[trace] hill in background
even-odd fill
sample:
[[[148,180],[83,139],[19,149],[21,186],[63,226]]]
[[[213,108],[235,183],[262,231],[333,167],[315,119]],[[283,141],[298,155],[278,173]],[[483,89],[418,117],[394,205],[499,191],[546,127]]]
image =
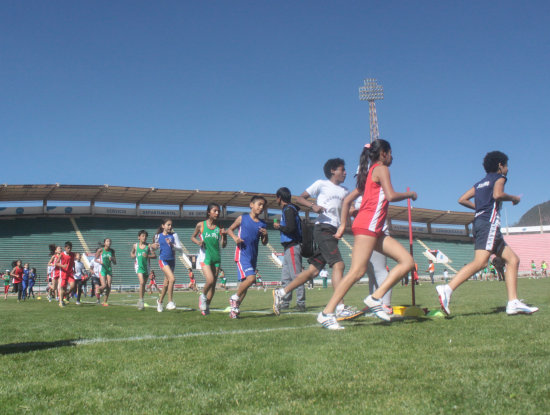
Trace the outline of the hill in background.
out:
[[[543,225],[550,225],[550,200],[537,205],[532,208],[523,215],[515,226],[536,226],[541,225],[541,220]],[[540,209],[540,215],[539,212],[539,207]]]

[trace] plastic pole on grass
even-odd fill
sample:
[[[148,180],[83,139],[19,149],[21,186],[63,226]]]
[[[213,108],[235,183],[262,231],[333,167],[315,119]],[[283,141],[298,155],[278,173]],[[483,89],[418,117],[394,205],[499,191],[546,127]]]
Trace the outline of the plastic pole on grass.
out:
[[[409,197],[407,200],[408,213],[409,235],[410,254],[413,256],[413,246],[412,225],[411,204],[411,200]],[[416,306],[415,299],[415,285],[414,274],[413,270],[410,271],[411,277],[410,282],[411,280],[412,294],[412,306]],[[407,187],[407,192],[411,190]]]

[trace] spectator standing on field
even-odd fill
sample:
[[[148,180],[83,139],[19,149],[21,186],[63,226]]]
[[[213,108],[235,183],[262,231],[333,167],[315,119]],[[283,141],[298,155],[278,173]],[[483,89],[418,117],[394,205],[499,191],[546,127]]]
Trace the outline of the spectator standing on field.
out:
[[[532,260],[531,263],[531,272],[530,276],[532,277],[536,277],[537,273],[536,272],[536,264],[534,260]]]
[[[431,284],[434,284],[435,266],[435,265],[432,260],[429,260],[429,263],[427,271],[429,274],[431,280]]]

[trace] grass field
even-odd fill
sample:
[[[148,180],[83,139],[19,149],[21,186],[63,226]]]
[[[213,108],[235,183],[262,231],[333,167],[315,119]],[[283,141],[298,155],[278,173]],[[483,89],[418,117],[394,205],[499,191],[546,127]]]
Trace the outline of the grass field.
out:
[[[0,413],[207,414],[219,413],[280,414],[548,414],[550,410],[550,279],[536,280],[522,279],[519,283],[520,296],[541,309],[535,315],[510,317],[505,314],[505,286],[498,282],[467,282],[453,295],[452,318],[409,319],[386,325],[371,316],[345,323],[346,330],[335,332],[321,329],[315,322],[315,314],[327,301],[332,290],[308,290],[307,313],[287,312],[276,318],[271,311],[272,291],[250,291],[242,306],[241,320],[231,320],[221,310],[205,317],[187,307],[197,307],[197,293],[177,293],[176,302],[181,309],[159,313],[152,306],[139,313],[135,306],[137,294],[114,294],[109,308],[90,304],[70,305],[62,309],[44,299],[17,303],[13,297],[0,302],[2,316],[0,354],[1,364]],[[425,284],[417,288],[417,303],[430,309],[439,308],[434,286]],[[359,306],[369,288],[357,285],[346,297],[346,303]],[[410,289],[397,286],[393,298],[393,305],[410,304]],[[228,306],[229,292],[218,291],[211,307],[222,310]],[[147,295],[146,301],[153,306],[155,299]]]

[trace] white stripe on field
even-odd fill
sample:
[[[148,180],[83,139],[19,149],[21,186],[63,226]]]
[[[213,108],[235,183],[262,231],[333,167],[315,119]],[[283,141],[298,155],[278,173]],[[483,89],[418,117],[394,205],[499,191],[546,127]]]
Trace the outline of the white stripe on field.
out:
[[[109,301],[109,305],[113,305],[129,307],[137,307],[135,303],[136,303],[137,299],[129,299],[125,300],[121,300]],[[289,311],[284,311],[283,314],[286,315],[316,315],[319,313],[313,311],[309,312]],[[270,309],[265,311],[259,310],[245,310],[242,312],[247,313],[267,315],[273,314],[273,311]],[[181,306],[177,306],[175,310],[194,311],[198,311],[198,307],[196,308]],[[223,309],[219,309],[211,308],[210,311],[213,312],[217,312],[228,313]],[[86,304],[96,304],[96,302],[84,301],[82,299],[81,303]],[[151,305],[147,303],[146,308],[156,308],[156,304]]]
[[[186,338],[206,336],[220,336],[246,334],[254,334],[275,332],[320,327],[317,325],[308,325],[310,326],[289,327],[257,329],[226,331],[215,331],[203,332],[187,333],[175,335],[169,335],[161,336],[151,335],[122,338],[105,338],[85,339],[72,341],[72,344],[79,346],[82,345],[90,345],[102,343],[122,342],[126,342],[150,340],[166,340]]]

